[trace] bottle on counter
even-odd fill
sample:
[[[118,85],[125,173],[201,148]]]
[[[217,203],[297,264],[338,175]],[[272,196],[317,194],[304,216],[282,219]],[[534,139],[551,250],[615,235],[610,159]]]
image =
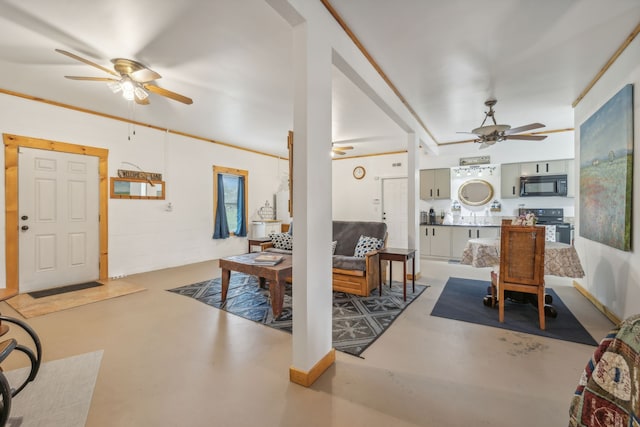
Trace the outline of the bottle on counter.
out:
[[[429,224],[434,225],[438,222],[436,222],[436,217],[435,210],[432,208],[430,208],[429,213]]]

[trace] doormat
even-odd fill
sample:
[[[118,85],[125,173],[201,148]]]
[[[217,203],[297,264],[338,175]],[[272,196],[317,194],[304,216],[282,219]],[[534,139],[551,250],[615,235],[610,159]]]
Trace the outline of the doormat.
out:
[[[358,356],[371,345],[428,286],[416,283],[414,293],[412,292],[411,283],[407,283],[407,300],[403,300],[403,284],[394,280],[391,290],[387,284],[382,289],[382,297],[376,288],[366,297],[340,292],[333,292],[332,341],[334,349]],[[270,303],[269,290],[260,288],[257,277],[235,272],[231,274],[226,303],[221,303],[221,279],[218,278],[169,290],[171,292],[190,297],[214,307],[270,327],[291,333],[293,324],[292,317],[292,284],[286,284],[282,315],[274,319]]]
[[[40,298],[81,290],[95,287],[102,286],[102,284],[94,281],[90,282],[64,286],[37,291],[29,292],[27,294],[34,298]]]
[[[58,294],[40,298],[34,298],[26,293],[17,295],[5,301],[8,304],[21,315],[27,319],[76,307],[134,293],[145,290],[142,286],[122,280],[108,280],[101,286],[93,287],[77,291]]]

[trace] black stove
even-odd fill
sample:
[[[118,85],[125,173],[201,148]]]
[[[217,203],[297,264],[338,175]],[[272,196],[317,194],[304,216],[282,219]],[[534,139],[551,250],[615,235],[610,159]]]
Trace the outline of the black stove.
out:
[[[524,215],[528,213],[532,213],[536,216],[538,225],[539,224],[551,225],[556,224],[564,224],[564,215],[563,208],[540,208],[536,209],[532,208],[519,208],[519,216]]]
[[[556,241],[563,243],[572,244],[573,238],[573,225],[569,223],[564,222],[564,213],[563,208],[519,208],[518,215],[525,215],[528,213],[532,213],[536,216],[538,225],[554,225],[556,228]]]

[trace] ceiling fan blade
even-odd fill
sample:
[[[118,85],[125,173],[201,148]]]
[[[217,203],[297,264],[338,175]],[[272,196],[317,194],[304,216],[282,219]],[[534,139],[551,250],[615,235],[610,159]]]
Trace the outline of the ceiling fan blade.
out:
[[[94,81],[114,82],[118,82],[120,80],[111,78],[105,77],[91,77],[71,76],[64,76],[65,78],[73,80]]]
[[[60,49],[55,49],[55,51],[76,60],[91,66],[99,69],[107,73],[115,76],[120,78],[120,75],[113,70],[106,68],[86,59],[67,51]]]
[[[134,81],[140,83],[147,83],[161,78],[162,76],[156,72],[148,68],[144,68],[133,72],[128,75]]]
[[[338,150],[339,149],[332,149],[332,152],[339,155],[345,155],[346,153],[346,152]]]
[[[137,96],[135,96],[134,99],[136,103],[136,104],[143,105],[148,105],[150,102],[148,98],[149,97],[142,99]]]
[[[185,104],[190,104],[194,103],[192,99],[174,92],[167,90],[155,85],[147,84],[143,84],[143,87],[149,91],[159,95],[164,96],[177,101],[181,102]]]
[[[548,137],[545,135],[510,135],[505,139],[514,140],[533,140],[537,141],[546,139]]]
[[[355,148],[352,146],[334,146],[334,149],[341,150],[351,150]]]
[[[504,134],[506,135],[510,135],[526,131],[540,128],[545,127],[545,125],[540,123],[533,123],[531,124],[522,126],[515,128],[510,129],[505,131]]]

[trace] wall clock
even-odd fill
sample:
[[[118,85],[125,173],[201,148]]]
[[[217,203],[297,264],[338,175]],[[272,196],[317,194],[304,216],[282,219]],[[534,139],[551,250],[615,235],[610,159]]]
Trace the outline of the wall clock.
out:
[[[361,179],[365,177],[366,171],[364,167],[362,166],[356,166],[353,171],[353,174],[354,178],[359,179]]]

